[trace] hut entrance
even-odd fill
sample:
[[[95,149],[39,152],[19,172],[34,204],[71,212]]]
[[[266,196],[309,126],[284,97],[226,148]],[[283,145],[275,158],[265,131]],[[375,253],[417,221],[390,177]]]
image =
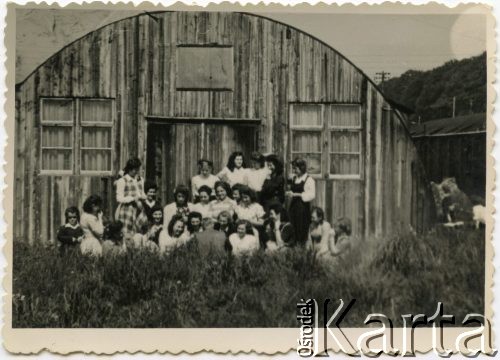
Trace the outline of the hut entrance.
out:
[[[179,122],[171,121],[167,122],[153,120],[148,122],[146,172],[146,178],[157,183],[159,187],[159,194],[163,203],[173,201],[173,191],[176,185],[183,184],[190,186],[190,179],[198,173],[197,163],[200,158],[205,158],[213,161],[215,174],[224,167],[230,154],[234,151],[242,151],[247,159],[257,147],[257,127],[255,123],[246,124],[223,122],[215,123],[208,121],[187,121]]]

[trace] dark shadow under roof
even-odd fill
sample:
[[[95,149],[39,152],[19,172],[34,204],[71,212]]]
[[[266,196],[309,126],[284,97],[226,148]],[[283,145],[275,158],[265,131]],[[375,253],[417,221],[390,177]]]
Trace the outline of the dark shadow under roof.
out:
[[[479,113],[475,114],[440,119],[424,122],[420,124],[410,126],[410,132],[412,137],[433,136],[453,135],[477,133],[486,132],[486,113]]]

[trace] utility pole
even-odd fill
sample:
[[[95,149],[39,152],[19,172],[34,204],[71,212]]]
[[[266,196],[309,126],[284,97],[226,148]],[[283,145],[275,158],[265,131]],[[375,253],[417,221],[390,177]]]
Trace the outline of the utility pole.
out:
[[[391,74],[390,72],[383,71],[375,73],[376,76],[376,80],[380,81],[379,82],[379,84],[383,84],[385,81],[389,79]]]
[[[452,118],[456,117],[455,116],[456,106],[456,98],[457,97],[453,96],[453,100],[452,113]]]

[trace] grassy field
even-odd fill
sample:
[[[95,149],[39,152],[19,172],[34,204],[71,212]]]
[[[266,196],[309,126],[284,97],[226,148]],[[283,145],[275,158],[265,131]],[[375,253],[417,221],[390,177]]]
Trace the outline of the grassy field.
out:
[[[226,256],[201,258],[195,249],[187,247],[164,257],[142,252],[129,252],[125,257],[92,259],[78,255],[62,256],[52,247],[32,246],[19,242],[14,243],[13,309],[13,327],[298,327],[296,316],[296,304],[301,299],[315,298],[321,303],[326,297],[337,303],[341,297],[346,303],[355,298],[356,302],[342,324],[345,328],[363,326],[363,321],[370,312],[384,313],[392,319],[395,325],[401,325],[401,314],[434,314],[438,300],[443,302],[445,313],[455,315],[460,322],[468,312],[484,313],[484,231],[460,230],[435,230],[424,236],[408,235],[377,240],[365,240],[357,244],[351,254],[344,261],[333,266],[326,266],[316,261],[312,254],[297,250],[275,256],[258,255],[241,259]]]

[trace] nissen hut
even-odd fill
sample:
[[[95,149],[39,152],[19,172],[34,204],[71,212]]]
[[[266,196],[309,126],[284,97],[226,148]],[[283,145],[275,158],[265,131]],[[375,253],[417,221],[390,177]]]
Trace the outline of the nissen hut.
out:
[[[404,124],[403,117],[357,67],[331,47],[298,29],[254,14],[206,12],[157,12],[136,16],[107,25],[73,42],[51,57],[16,87],[15,188],[14,232],[16,238],[32,241],[54,240],[56,230],[64,221],[64,209],[71,204],[81,207],[86,197],[94,193],[105,198],[105,213],[110,218],[116,208],[113,182],[129,157],[137,156],[143,161],[146,177],[158,183],[163,202],[172,200],[175,184],[186,183],[197,171],[197,160],[202,157],[213,160],[215,172],[224,166],[230,153],[236,150],[278,154],[287,165],[296,156],[307,158],[310,174],[315,177],[317,190],[315,204],[324,208],[329,221],[344,216],[352,220],[354,234],[361,237],[374,237],[412,229],[422,231],[433,221],[431,193],[414,145]]]

